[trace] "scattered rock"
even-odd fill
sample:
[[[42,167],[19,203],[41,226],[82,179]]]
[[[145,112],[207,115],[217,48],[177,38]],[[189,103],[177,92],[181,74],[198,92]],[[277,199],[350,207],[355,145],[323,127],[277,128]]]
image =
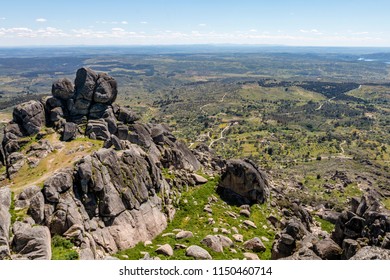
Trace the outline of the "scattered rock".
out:
[[[222,244],[220,240],[217,236],[209,235],[208,235],[200,242],[203,244],[212,249],[213,251],[218,252],[223,252],[223,249]]]
[[[261,238],[256,237],[244,242],[243,247],[248,250],[252,250],[254,252],[263,252],[267,249],[266,248],[260,239]]]
[[[212,258],[210,254],[204,249],[196,245],[192,245],[186,249],[186,256],[192,257],[198,260],[211,260]]]
[[[173,256],[173,251],[172,247],[168,244],[165,244],[161,246],[157,249],[156,248],[156,253],[161,254],[167,256]]]
[[[243,242],[243,235],[239,234],[233,234],[232,236],[236,242]]]
[[[237,204],[260,203],[264,203],[269,196],[269,184],[264,172],[260,171],[258,167],[250,160],[228,160],[226,166],[226,170],[222,175],[218,190],[222,197]]]
[[[53,96],[62,100],[67,100],[73,97],[74,91],[74,86],[70,80],[66,78],[61,78],[53,83],[52,88],[52,94]]]
[[[255,228],[256,230],[257,227],[254,222],[253,222],[249,220],[245,220],[244,219],[243,224],[249,227]]]
[[[353,260],[390,260],[390,250],[384,249],[377,247],[371,246],[368,246],[361,248],[354,256],[349,259]]]
[[[249,211],[246,209],[241,209],[239,213],[241,213],[239,214],[247,217],[250,217],[250,213],[251,215],[250,211]]]
[[[337,243],[335,243],[332,239],[328,238],[326,239],[321,240],[314,244],[313,249],[314,252],[322,259],[333,260],[340,259],[342,251],[342,250]]]
[[[194,173],[195,174],[191,174],[192,178],[194,179],[196,184],[204,184],[208,182],[208,180],[202,176]]]
[[[176,234],[176,239],[186,239],[191,238],[193,237],[193,233],[190,231],[181,231]]]
[[[253,253],[246,252],[244,253],[243,254],[245,259],[250,260],[260,260],[257,254]]]

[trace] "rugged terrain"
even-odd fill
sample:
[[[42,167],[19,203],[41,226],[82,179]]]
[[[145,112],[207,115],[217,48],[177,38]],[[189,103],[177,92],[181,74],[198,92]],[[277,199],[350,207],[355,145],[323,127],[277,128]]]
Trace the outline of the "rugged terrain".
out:
[[[115,103],[118,95],[117,81],[108,75],[82,67],[77,72],[75,82],[63,77],[52,84],[52,95],[17,105],[12,112],[12,121],[5,126],[0,159],[2,167],[0,198],[0,256],[4,259],[78,259],[128,258],[211,259],[239,258],[254,259],[351,259],[388,259],[390,246],[390,213],[382,204],[387,194],[387,185],[380,187],[369,182],[374,179],[362,175],[357,183],[348,170],[329,170],[329,179],[319,175],[315,178],[305,177],[302,183],[293,178],[288,182],[284,181],[283,173],[274,168],[275,158],[269,158],[268,172],[263,171],[254,160],[226,160],[216,155],[212,149],[224,141],[226,131],[242,124],[240,118],[221,122],[219,138],[202,140],[197,139],[189,146],[178,140],[168,126],[154,122],[146,124],[131,108]],[[250,100],[254,82],[239,83],[234,91],[228,91],[212,102],[225,104],[231,93]],[[287,87],[294,92],[302,94],[302,90],[313,90],[313,84],[306,82],[282,84],[263,81],[256,86],[264,88]],[[314,114],[330,103],[337,84],[315,84],[317,92],[326,89],[325,97],[317,96],[323,103],[312,105]],[[162,104],[168,117],[173,105],[184,102],[169,99]],[[377,177],[386,179],[386,172],[379,161],[378,173]],[[198,108],[207,115],[212,115],[207,103]],[[342,153],[335,160],[340,161],[349,160],[340,143]],[[360,87],[351,83],[341,85],[348,91]],[[275,153],[268,144],[265,153],[271,156]],[[320,164],[324,162],[321,156],[313,161]],[[232,112],[226,110],[226,118]],[[308,155],[305,160],[312,161]]]

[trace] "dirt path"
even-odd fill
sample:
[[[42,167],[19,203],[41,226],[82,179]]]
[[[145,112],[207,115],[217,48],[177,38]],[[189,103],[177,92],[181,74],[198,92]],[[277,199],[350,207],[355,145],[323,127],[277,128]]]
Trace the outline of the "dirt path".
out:
[[[215,142],[219,141],[224,138],[225,138],[224,135],[224,133],[233,125],[230,123],[221,131],[220,136],[218,139],[214,140],[213,139],[209,145],[209,148],[211,148],[211,147]]]
[[[322,103],[319,107],[315,109],[317,111],[322,109],[323,105],[327,103],[328,102],[329,102],[337,97],[333,97],[329,99]]]

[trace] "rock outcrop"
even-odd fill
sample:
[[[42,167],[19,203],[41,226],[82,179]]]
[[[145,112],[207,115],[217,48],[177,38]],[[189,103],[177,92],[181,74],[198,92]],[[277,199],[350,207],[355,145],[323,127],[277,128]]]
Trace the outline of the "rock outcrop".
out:
[[[269,184],[264,172],[262,172],[251,160],[230,160],[227,161],[225,170],[221,177],[221,181],[219,185],[219,193],[227,199],[238,205],[256,203],[264,203],[269,196]]]
[[[10,241],[9,230],[11,223],[11,216],[9,212],[9,210],[11,203],[11,193],[9,188],[0,188],[0,260],[10,258]]]

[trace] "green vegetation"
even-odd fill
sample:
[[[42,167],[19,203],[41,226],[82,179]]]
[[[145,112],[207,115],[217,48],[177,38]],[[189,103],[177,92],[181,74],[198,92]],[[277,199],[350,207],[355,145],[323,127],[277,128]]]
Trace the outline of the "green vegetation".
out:
[[[271,253],[271,248],[274,236],[274,232],[266,219],[272,212],[272,208],[268,204],[251,206],[251,218],[238,215],[240,209],[235,206],[228,205],[216,195],[215,189],[218,182],[218,177],[203,185],[191,188],[182,194],[177,204],[177,210],[174,218],[163,232],[153,240],[153,246],[145,246],[141,242],[134,247],[117,253],[115,256],[121,259],[138,259],[142,258],[141,252],[147,252],[152,256],[158,256],[155,252],[158,244],[162,245],[168,243],[174,248],[175,244],[183,244],[187,246],[194,245],[198,245],[209,251],[213,259],[226,259],[243,258],[243,252],[242,243],[234,242],[234,248],[237,252],[232,252],[226,247],[222,253],[216,253],[199,242],[207,235],[221,234],[225,235],[233,240],[231,228],[236,227],[243,236],[245,241],[254,237],[264,237],[269,240],[263,242],[267,249],[264,253],[259,254],[260,259],[270,259]],[[188,230],[194,233],[194,237],[182,240],[176,240],[174,234],[178,233],[173,230],[176,229]],[[175,249],[174,256],[169,257],[158,255],[161,259],[191,259],[185,255],[185,249]],[[257,225],[257,229],[247,229],[242,226],[242,222],[247,219],[251,220]],[[212,214],[207,213],[204,208],[212,196],[217,197],[217,202],[211,202]],[[228,229],[229,233],[221,233],[221,228]],[[230,212],[237,214],[237,218],[230,216]],[[213,232],[213,228],[219,228],[218,234]],[[215,221],[215,224],[209,222],[211,218]],[[168,233],[165,237],[163,235]]]
[[[316,221],[319,222],[320,225],[322,230],[326,231],[326,232],[330,233],[334,230],[335,226],[335,225],[321,218],[316,215],[313,216]]]
[[[73,249],[74,245],[71,241],[68,240],[63,237],[56,235],[52,237],[51,247],[52,245],[52,260],[75,260],[79,259],[79,254]]]
[[[11,224],[13,224],[17,221],[23,221],[23,219],[27,217],[27,208],[19,209],[16,210],[15,207],[15,193],[13,192],[11,192],[11,202],[9,212],[11,216]]]

